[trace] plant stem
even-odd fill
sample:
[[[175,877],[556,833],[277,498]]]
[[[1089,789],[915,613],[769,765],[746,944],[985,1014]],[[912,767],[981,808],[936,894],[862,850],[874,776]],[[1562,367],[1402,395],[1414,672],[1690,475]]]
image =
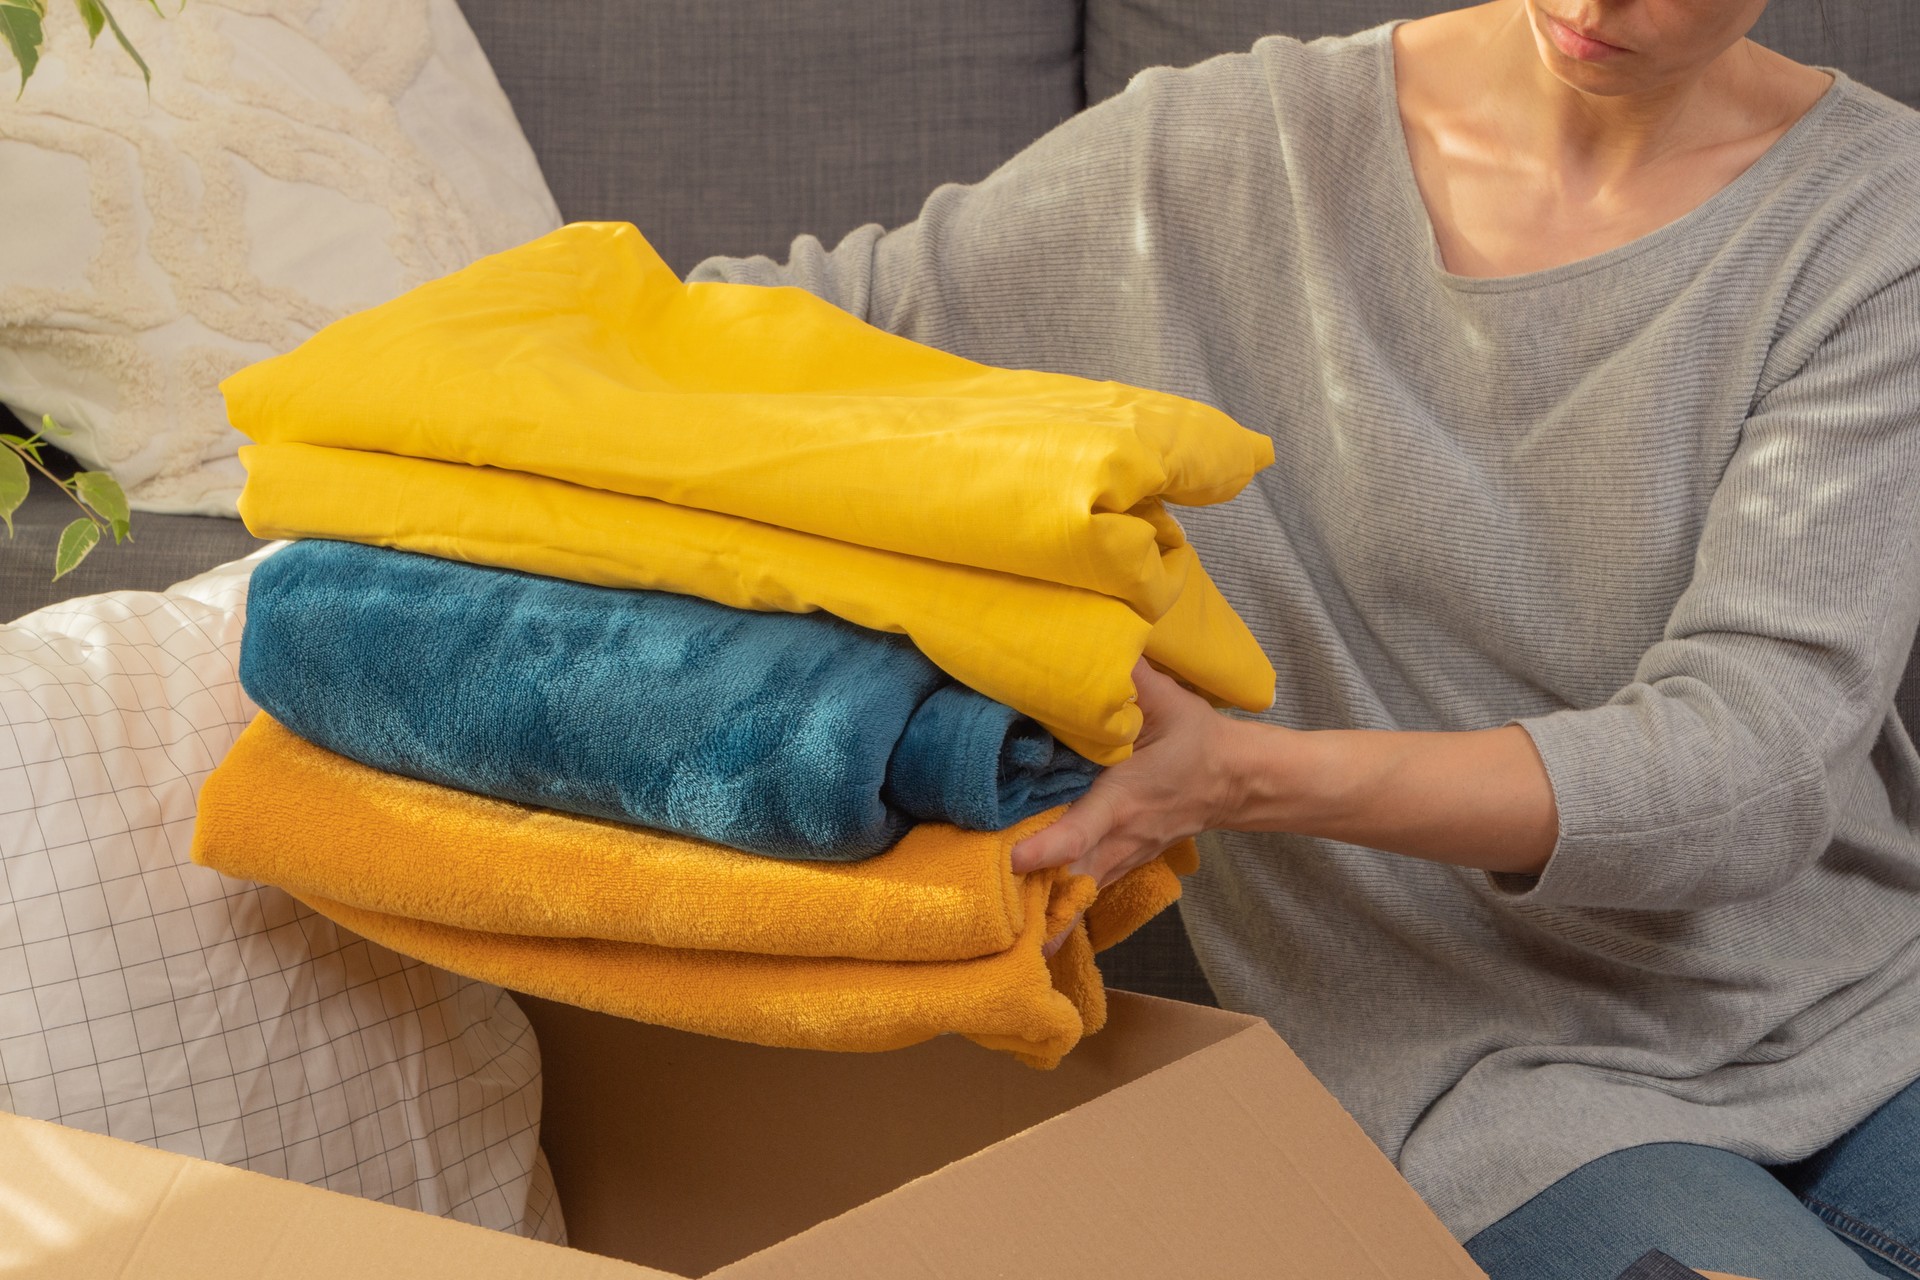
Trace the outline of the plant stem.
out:
[[[43,465],[29,450],[7,441],[3,442],[27,464],[49,479],[79,507],[83,514],[99,528],[107,528],[99,518],[79,497],[75,491]]]

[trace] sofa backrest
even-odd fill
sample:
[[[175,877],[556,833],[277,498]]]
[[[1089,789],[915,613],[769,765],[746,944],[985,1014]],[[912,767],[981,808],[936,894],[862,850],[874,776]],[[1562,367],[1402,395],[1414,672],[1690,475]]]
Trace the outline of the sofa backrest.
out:
[[[868,221],[892,225],[911,220],[929,191],[944,181],[974,181],[1083,105],[1079,0],[981,0],[902,4],[894,0],[644,0],[576,0],[535,4],[522,0],[463,0],[462,9],[487,51],[567,219],[618,219],[636,223],[672,266],[683,272],[707,254],[778,253],[802,231],[832,239]]]

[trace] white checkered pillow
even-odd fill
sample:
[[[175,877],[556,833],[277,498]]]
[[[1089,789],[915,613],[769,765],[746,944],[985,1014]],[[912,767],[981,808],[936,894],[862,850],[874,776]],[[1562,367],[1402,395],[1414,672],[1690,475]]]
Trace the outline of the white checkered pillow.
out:
[[[343,931],[274,888],[228,879],[188,861],[198,788],[256,710],[238,685],[237,664],[248,578],[265,551],[160,593],[123,591],[56,604],[0,628],[0,1109],[556,1242],[565,1232],[539,1142],[539,1055],[530,1026],[505,992],[406,959]]]

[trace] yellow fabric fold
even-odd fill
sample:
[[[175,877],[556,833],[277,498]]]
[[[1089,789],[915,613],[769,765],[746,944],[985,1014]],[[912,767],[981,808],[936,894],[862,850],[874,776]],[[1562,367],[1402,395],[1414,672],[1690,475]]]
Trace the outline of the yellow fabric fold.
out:
[[[1153,624],[1114,597],[1041,580],[887,552],[725,515],[504,470],[302,444],[244,446],[240,455],[250,474],[239,507],[251,531],[267,538],[323,537],[385,546],[611,587],[655,589],[695,595],[734,607],[787,613],[821,610],[868,628],[906,634],[930,660],[958,681],[1037,720],[1068,746],[1101,764],[1125,758],[1140,725],[1130,670],[1142,654],[1217,703],[1258,711],[1272,702],[1274,673],[1260,646],[1185,545],[1171,549],[1185,585],[1174,605]]]
[[[1081,926],[1056,960],[1065,975],[1058,980],[1040,947],[1044,889],[1028,894],[1033,915],[1018,947],[977,960],[904,964],[836,958],[800,959],[730,952],[682,951],[594,939],[557,939],[481,933],[362,910],[315,895],[294,894],[337,923],[376,943],[444,969],[554,1000],[658,1025],[771,1046],[862,1052],[902,1048],[948,1032],[962,1034],[990,1048],[1006,1050],[1035,1066],[1052,1067],[1104,1018],[1104,991],[1097,977],[1084,975],[1093,960]]]
[[[1125,600],[1151,621],[1170,609],[1183,588],[1183,564],[1164,555],[1185,540],[1158,504],[1226,501],[1272,460],[1272,443],[1207,405],[1163,393],[1053,373],[988,367],[885,332],[800,289],[681,283],[630,224],[585,223],[568,226],[330,325],[292,352],[252,365],[223,383],[231,423],[259,443],[306,443],[502,468],[740,517],[853,544],[1076,586]]]
[[[1013,843],[1057,818],[1058,809],[996,834],[923,824],[887,853],[853,864],[794,863],[756,857],[692,839],[511,804],[373,770],[300,739],[262,713],[203,785],[192,847],[194,861],[231,875],[280,885],[316,909],[374,941],[452,971],[602,1011],[697,1032],[780,1046],[858,1050],[891,1049],[953,1031],[1047,1067],[1105,1019],[1093,940],[1116,940],[1173,902],[1197,855],[1186,841],[1095,897],[1092,880],[1058,871],[1015,877],[1008,856]],[[1070,926],[1067,940],[1049,960],[1042,944]]]

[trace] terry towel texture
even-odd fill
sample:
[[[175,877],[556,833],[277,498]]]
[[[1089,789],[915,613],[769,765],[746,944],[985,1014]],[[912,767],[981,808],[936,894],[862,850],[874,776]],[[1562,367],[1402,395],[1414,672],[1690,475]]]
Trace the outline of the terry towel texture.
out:
[[[372,767],[495,797],[688,834],[773,857],[850,860],[881,853],[919,820],[994,831],[1083,794],[1098,768],[1057,744],[1037,723],[952,682],[901,637],[867,630],[826,615],[747,612],[682,595],[615,590],[341,542],[299,542],[267,559],[254,574],[240,666],[241,682],[260,707],[303,738]]]
[[[1206,575],[1161,500],[1202,504],[1227,500],[1272,459],[1270,443],[1200,403],[1110,383],[984,366],[884,333],[799,290],[679,283],[630,225],[581,223],[489,259],[327,328],[296,350],[244,370],[224,383],[231,421],[256,441],[243,513],[256,534],[347,538],[561,576],[584,558],[587,581],[678,590],[749,608],[825,609],[864,625],[908,634],[955,679],[1036,718],[1081,753],[1106,764],[1124,757],[1139,726],[1129,671],[1142,652],[1219,701],[1259,710],[1272,700],[1272,666]],[[976,600],[1021,579],[1039,612],[987,609],[969,646],[934,622],[953,607],[937,598],[947,581],[972,575]],[[567,507],[581,491],[631,500],[594,509],[585,538],[521,537],[518,494]],[[472,504],[474,466],[514,473],[516,500],[497,506]],[[384,498],[400,480],[380,458],[460,465],[412,471],[405,505]],[[631,522],[667,528],[670,551],[658,565],[647,542],[619,536]],[[852,556],[881,571],[837,582],[826,566]],[[781,543],[768,561],[741,554],[742,544]],[[1097,635],[1083,637],[1083,619],[1098,614]]]
[[[917,826],[892,851],[856,864],[817,864],[768,859],[684,837],[516,805],[374,770],[304,741],[262,713],[202,788],[192,857],[227,874],[279,884],[347,927],[402,952],[470,976],[644,1021],[773,1045],[850,1050],[897,1048],[951,1030],[1048,1066],[1103,1020],[1103,991],[1091,957],[1173,902],[1196,854],[1186,841],[1093,899],[1091,880],[1056,872],[1018,878],[1010,870],[1010,846],[1056,816],[1050,811],[1002,832],[972,833],[936,823]],[[1041,945],[1084,907],[1087,916],[1049,963]]]

